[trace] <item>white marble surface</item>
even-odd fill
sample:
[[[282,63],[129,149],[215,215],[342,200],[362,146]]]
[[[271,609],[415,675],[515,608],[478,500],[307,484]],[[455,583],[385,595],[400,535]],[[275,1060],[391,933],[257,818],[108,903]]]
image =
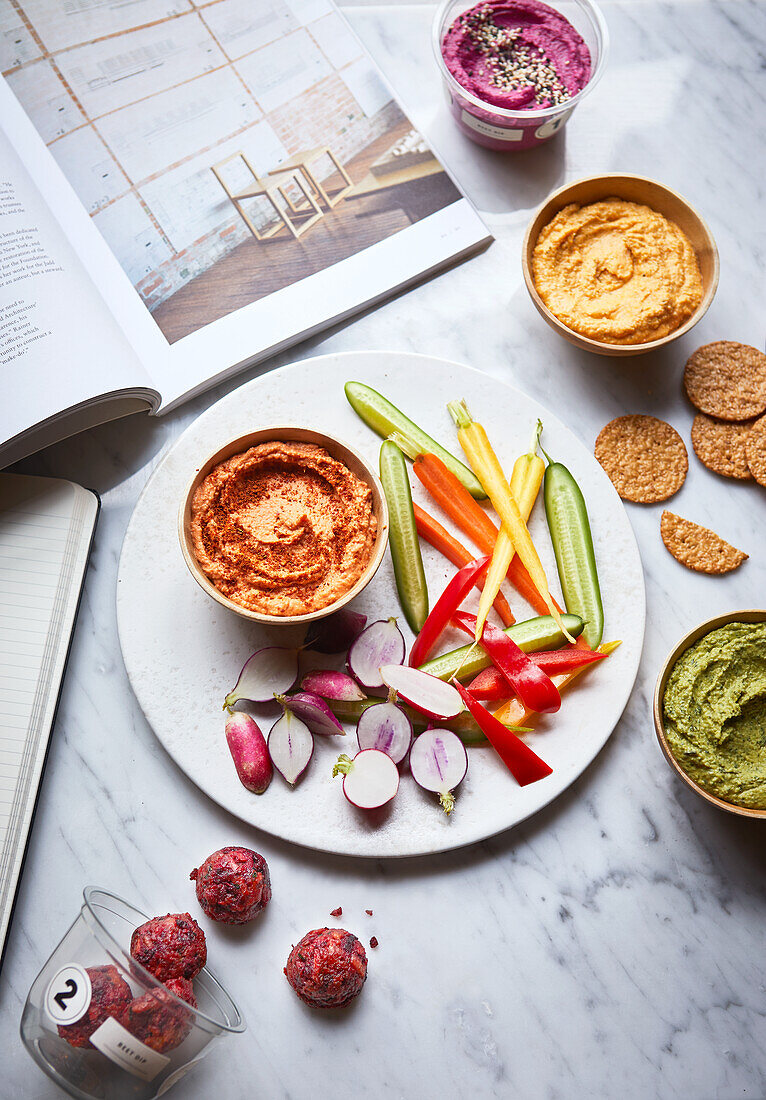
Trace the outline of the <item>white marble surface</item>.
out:
[[[358,862],[293,849],[241,825],[200,795],[166,756],[140,715],[122,667],[115,628],[114,587],[121,539],[138,493],[165,448],[217,394],[212,393],[159,422],[135,418],[88,433],[24,463],[23,470],[69,476],[101,491],[103,512],[0,989],[0,1096],[45,1100],[60,1095],[26,1056],[16,1035],[23,999],[37,970],[79,906],[81,886],[91,881],[123,893],[150,910],[195,907],[187,872],[209,851],[230,842],[260,849],[271,865],[275,891],[272,907],[254,926],[237,932],[208,926],[211,958],[245,1011],[250,1031],[222,1045],[172,1095],[189,1099],[357,1097],[687,1098],[766,1097],[765,828],[709,809],[676,781],[659,754],[648,711],[658,665],[674,641],[704,615],[762,602],[766,578],[763,490],[714,478],[691,457],[688,480],[672,507],[714,528],[752,555],[740,571],[722,580],[689,574],[669,558],[658,536],[660,506],[629,509],[646,568],[649,617],[641,672],[626,714],[598,760],[558,802],[509,834],[457,853],[402,863]],[[349,15],[413,114],[487,217],[498,240],[484,255],[283,359],[352,348],[394,348],[459,358],[514,382],[551,407],[589,445],[610,416],[634,410],[668,418],[688,441],[692,415],[681,394],[680,371],[687,352],[706,339],[733,338],[763,346],[763,273],[766,257],[763,211],[765,6],[755,0],[607,2],[613,50],[603,82],[576,112],[562,140],[517,159],[482,152],[451,130],[430,59],[430,5],[355,6]],[[676,187],[704,212],[721,248],[722,282],[712,309],[692,335],[662,354],[618,364],[592,358],[558,342],[533,310],[519,278],[519,242],[531,209],[563,180],[606,169],[644,172]],[[290,944],[341,904],[347,927],[381,944],[371,955],[368,986],[354,1009],[339,1016],[314,1015],[297,1002],[280,972]],[[169,700],[183,722],[184,699]]]

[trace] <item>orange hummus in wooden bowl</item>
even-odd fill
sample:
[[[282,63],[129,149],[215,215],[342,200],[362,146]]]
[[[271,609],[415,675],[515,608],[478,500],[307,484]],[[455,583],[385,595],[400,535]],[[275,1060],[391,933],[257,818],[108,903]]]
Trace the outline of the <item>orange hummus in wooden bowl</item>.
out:
[[[675,331],[696,312],[702,300],[703,288],[698,262],[689,239],[676,224],[646,205],[612,197],[582,206],[574,202],[562,208],[540,232],[533,251],[532,268],[536,289],[547,308],[571,330],[594,340],[618,344],[637,344],[657,340]]]

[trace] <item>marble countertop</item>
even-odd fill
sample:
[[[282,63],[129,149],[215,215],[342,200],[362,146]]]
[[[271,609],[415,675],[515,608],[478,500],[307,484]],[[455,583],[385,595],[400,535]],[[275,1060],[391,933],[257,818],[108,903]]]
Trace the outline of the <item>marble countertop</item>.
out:
[[[247,1034],[223,1042],[172,1094],[189,1100],[263,1098],[449,1097],[760,1098],[766,1096],[765,827],[718,812],[680,785],[659,753],[648,708],[659,665],[674,642],[703,616],[755,604],[766,589],[763,489],[714,477],[691,454],[689,477],[671,506],[750,552],[750,561],[728,578],[691,575],[671,559],[658,537],[661,506],[628,506],[645,565],[649,614],[643,662],[631,701],[609,744],[582,777],[553,805],[510,833],[455,853],[401,862],[369,862],[323,856],[286,845],[240,824],[190,785],[156,741],[130,691],[117,641],[114,592],[121,541],[138,494],[163,453],[197,414],[236,383],[229,383],[160,420],[135,417],[89,432],[26,461],[21,469],[72,478],[100,491],[103,508],[0,988],[1,1096],[43,1100],[60,1096],[23,1051],[17,1029],[25,994],[46,956],[79,909],[82,886],[94,882],[132,899],[149,911],[195,908],[187,871],[220,845],[242,842],[261,851],[271,866],[275,897],[267,913],[250,928],[209,930],[210,956],[249,1020]],[[497,239],[486,253],[349,324],[287,353],[279,362],[332,350],[392,348],[461,359],[523,388],[565,420],[589,447],[606,420],[625,411],[658,414],[674,424],[688,443],[692,414],[681,394],[681,369],[687,354],[700,343],[726,337],[762,346],[766,226],[763,217],[765,7],[756,0],[604,0],[613,46],[604,78],[556,140],[534,152],[504,158],[474,146],[457,132],[446,112],[429,51],[433,5],[355,5],[346,11],[410,112],[484,215]],[[721,249],[722,283],[710,311],[694,332],[662,353],[623,362],[594,358],[560,342],[535,312],[522,285],[519,261],[520,240],[532,209],[563,181],[602,171],[640,172],[670,184],[703,211]],[[353,1011],[338,1016],[315,1014],[297,1002],[280,971],[291,945],[338,906],[363,940],[378,936],[366,989]],[[184,700],[169,700],[183,721]]]

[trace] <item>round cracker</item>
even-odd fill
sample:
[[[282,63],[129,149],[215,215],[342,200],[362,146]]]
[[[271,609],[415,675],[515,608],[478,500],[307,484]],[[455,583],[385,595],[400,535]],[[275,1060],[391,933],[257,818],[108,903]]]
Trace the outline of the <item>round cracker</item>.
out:
[[[752,425],[754,421],[740,422],[722,421],[699,412],[692,423],[691,438],[694,451],[702,463],[713,472],[725,477],[742,480],[751,480],[753,476],[749,468],[746,453],[746,441]]]
[[[700,412],[727,421],[740,421],[758,417],[766,411],[766,355],[751,346],[732,341],[717,341],[698,348],[687,361],[684,373],[684,385],[689,400]]]
[[[746,442],[746,456],[749,470],[754,478],[762,485],[766,486],[766,415],[753,424],[748,434]]]
[[[711,530],[691,522],[665,509],[661,518],[661,537],[666,547],[675,559],[690,570],[701,572],[711,575],[721,575],[734,570],[748,558],[747,554],[735,548]]]
[[[660,419],[646,415],[633,414],[619,417],[609,422],[600,432],[595,445],[595,455],[622,498],[637,503],[652,503],[666,500],[678,491],[683,484],[688,470],[688,455],[682,439],[674,428]]]

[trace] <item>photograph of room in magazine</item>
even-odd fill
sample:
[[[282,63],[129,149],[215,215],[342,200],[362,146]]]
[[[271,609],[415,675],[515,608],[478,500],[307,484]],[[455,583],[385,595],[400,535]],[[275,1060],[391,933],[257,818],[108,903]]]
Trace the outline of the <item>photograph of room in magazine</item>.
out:
[[[271,331],[251,309],[260,300],[326,271],[320,295],[328,306],[310,331],[352,311],[348,288],[331,286],[349,275],[334,266],[448,209],[462,210],[454,223],[439,221],[431,248],[391,249],[381,258],[389,292],[490,240],[481,222],[399,106],[353,32],[329,0],[137,0],[125,5],[98,0],[0,0],[0,70],[169,345],[250,306],[249,346],[243,326],[231,326],[227,363],[206,363],[208,376],[308,333],[293,317],[294,333]],[[165,401],[173,401],[202,381],[199,363],[185,383],[176,373],[166,394],[163,376],[153,374],[144,346],[142,357]],[[383,296],[379,287],[352,304],[356,309]],[[304,299],[282,300],[300,312]]]

